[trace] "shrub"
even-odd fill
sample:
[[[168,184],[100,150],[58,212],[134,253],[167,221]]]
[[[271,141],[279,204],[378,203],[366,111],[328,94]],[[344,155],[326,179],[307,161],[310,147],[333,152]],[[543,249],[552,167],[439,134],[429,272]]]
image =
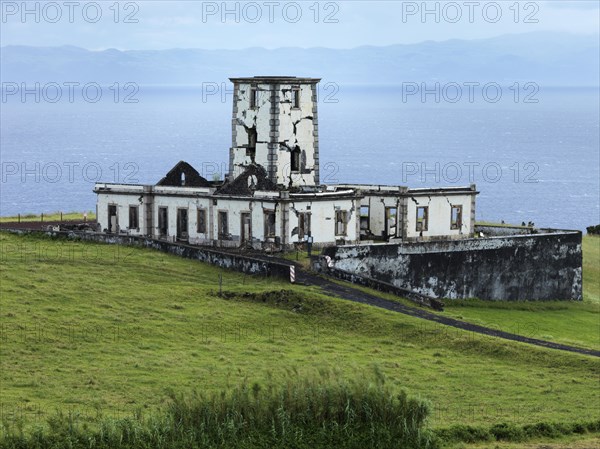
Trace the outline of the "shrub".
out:
[[[588,432],[600,432],[600,420],[594,420],[596,421],[592,421],[588,422],[586,427]]]
[[[541,422],[522,426],[522,427],[506,423],[497,424],[488,429],[480,427],[475,427],[463,425],[456,425],[443,429],[438,429],[434,432],[440,443],[475,443],[485,441],[492,441],[501,440],[518,442],[531,439],[544,438],[557,438],[575,433],[577,434],[594,433],[600,431],[600,420],[595,421],[567,423],[551,423]]]
[[[600,223],[599,225],[591,226],[587,227],[586,230],[589,235],[600,235]]]
[[[497,440],[514,441],[522,441],[525,436],[523,429],[513,424],[505,423],[501,423],[495,425],[490,428],[490,432]]]
[[[207,395],[196,392],[190,399],[172,394],[169,413],[177,427],[187,433],[194,432],[196,443],[208,443],[207,447],[253,447],[252,442],[261,442],[259,447],[344,447],[348,448],[387,447],[434,447],[427,434],[421,430],[430,411],[425,403],[408,397],[404,391],[394,396],[379,379],[375,384],[360,381],[351,383],[318,379],[299,380],[288,380],[282,388],[271,385],[265,387],[243,384],[229,392],[222,392],[218,395]]]
[[[540,437],[555,438],[559,436],[567,434],[572,433],[570,428],[566,426],[550,423],[540,422],[538,423],[524,426],[523,430],[527,438],[538,438]]]

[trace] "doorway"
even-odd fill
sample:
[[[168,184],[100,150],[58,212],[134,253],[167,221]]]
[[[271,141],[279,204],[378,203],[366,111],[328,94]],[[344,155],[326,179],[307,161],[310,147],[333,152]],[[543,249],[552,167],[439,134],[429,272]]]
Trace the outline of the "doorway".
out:
[[[167,207],[159,207],[158,214],[158,225],[159,237],[166,237],[168,234],[168,211]]]
[[[182,208],[177,210],[177,240],[188,240],[189,236],[188,231],[188,210]]]
[[[397,214],[397,207],[385,207],[385,224],[384,237],[388,238],[396,236]]]
[[[115,205],[108,205],[108,227],[107,229],[108,233],[114,233],[118,232],[118,225],[117,206]]]
[[[251,215],[250,213],[241,213],[241,242],[244,243],[251,241],[252,236]]]
[[[299,213],[298,218],[298,237],[299,241],[303,241],[306,236],[310,235],[311,231],[311,217],[310,213]]]
[[[228,214],[227,211],[218,211],[218,240],[229,240]]]

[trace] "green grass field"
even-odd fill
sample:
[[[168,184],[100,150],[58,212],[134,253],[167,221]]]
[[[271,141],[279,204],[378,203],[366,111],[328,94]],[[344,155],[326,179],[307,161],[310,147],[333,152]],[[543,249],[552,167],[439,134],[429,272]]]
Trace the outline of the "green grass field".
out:
[[[196,390],[211,392],[236,385],[245,379],[258,384],[330,370],[340,379],[355,379],[380,369],[391,387],[430,402],[433,411],[428,424],[435,430],[458,424],[489,427],[497,423],[569,422],[598,419],[600,360],[472,334],[440,326],[402,315],[327,297],[317,289],[291,285],[272,279],[250,277],[148,250],[0,233],[1,300],[0,317],[0,371],[2,418],[5,423],[30,427],[57,411],[69,412],[80,421],[154,413],[167,404],[170,390],[184,395]],[[556,340],[575,341],[576,330],[563,324],[562,310],[536,311],[535,316],[551,312],[546,319]],[[596,321],[585,319],[579,323],[582,344],[590,341],[598,326],[598,315],[589,296],[576,313],[589,313]],[[598,279],[598,269],[590,257],[599,257],[595,240],[586,241],[585,286]],[[458,307],[447,309],[464,316],[483,307]],[[508,322],[515,319],[504,309],[488,309]],[[220,274],[228,300],[218,296]],[[515,310],[516,314],[534,314],[528,310]]]

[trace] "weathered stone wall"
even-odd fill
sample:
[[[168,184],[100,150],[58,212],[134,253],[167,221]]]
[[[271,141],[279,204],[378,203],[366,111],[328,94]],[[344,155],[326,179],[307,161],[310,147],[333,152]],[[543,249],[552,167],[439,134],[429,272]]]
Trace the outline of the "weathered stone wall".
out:
[[[290,279],[290,270],[289,265],[273,261],[267,260],[210,249],[136,236],[118,235],[110,235],[101,233],[54,231],[42,231],[12,230],[6,230],[20,234],[33,233],[42,233],[52,236],[80,240],[113,244],[139,246],[153,249],[185,258],[193,259],[220,267],[254,275],[272,276],[288,280]]]
[[[576,230],[543,234],[510,236],[428,242],[343,246],[324,249],[323,254],[332,258],[334,268],[361,275],[392,284],[398,287],[436,298],[456,299],[461,298],[475,298],[497,300],[582,300],[582,266],[581,233]]]
[[[314,271],[328,275],[351,283],[368,287],[377,290],[393,294],[410,300],[421,306],[429,307],[440,311],[444,311],[444,303],[436,299],[417,293],[397,287],[391,284],[354,273],[350,273],[336,268],[328,267],[328,261],[322,256],[313,256],[311,260],[311,267]]]
[[[525,235],[534,234],[535,227],[531,226],[519,226],[497,225],[485,225],[475,224],[475,232],[480,233],[487,237],[494,236],[504,236]]]

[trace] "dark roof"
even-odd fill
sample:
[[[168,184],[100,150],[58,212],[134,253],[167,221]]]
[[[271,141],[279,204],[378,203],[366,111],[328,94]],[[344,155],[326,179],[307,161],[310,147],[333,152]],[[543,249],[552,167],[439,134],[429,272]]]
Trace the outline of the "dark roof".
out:
[[[254,191],[258,190],[267,191],[275,191],[279,190],[276,184],[269,180],[265,169],[259,165],[254,164],[249,166],[238,176],[235,179],[226,181],[221,187],[216,190],[215,194],[230,195],[252,196]]]
[[[211,184],[204,178],[191,165],[184,161],[180,161],[156,184],[159,186],[172,186],[195,187],[209,187]],[[183,179],[182,183],[182,174],[184,175]]]

